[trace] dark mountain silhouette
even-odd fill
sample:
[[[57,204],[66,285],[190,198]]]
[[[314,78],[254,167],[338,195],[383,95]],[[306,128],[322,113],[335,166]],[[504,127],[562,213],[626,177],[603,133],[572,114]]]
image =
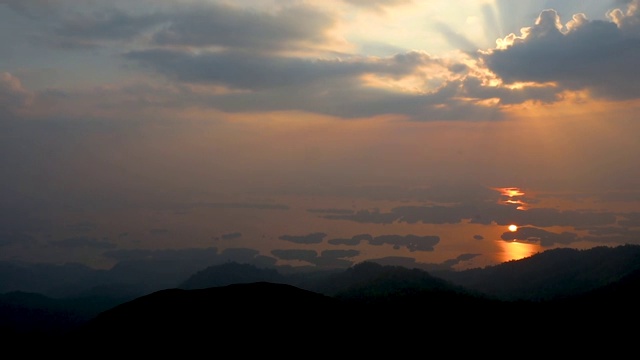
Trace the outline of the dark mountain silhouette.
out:
[[[419,342],[428,339],[436,344],[457,333],[489,341],[501,336],[563,338],[577,333],[592,346],[610,346],[612,341],[625,341],[634,333],[625,330],[640,320],[636,307],[640,300],[640,268],[638,264],[640,246],[626,245],[614,248],[601,247],[588,250],[561,249],[544,252],[528,258],[481,269],[431,273],[422,270],[364,262],[344,270],[283,275],[272,269],[247,264],[229,263],[211,266],[198,271],[176,286],[157,290],[135,298],[113,297],[108,285],[93,288],[92,296],[55,299],[36,294],[8,293],[0,297],[0,327],[17,344],[28,339],[43,342],[48,339],[62,347],[80,343],[115,350],[122,344],[148,351],[159,344],[196,348],[214,341],[218,344],[236,344],[239,339],[255,344],[280,343],[290,340],[313,347],[321,339],[347,339],[356,335],[375,341],[383,335],[385,343]]]
[[[176,287],[195,273],[214,264],[206,258],[189,259],[185,258],[173,259],[157,258],[146,259],[124,260],[119,262],[110,269],[93,269],[84,265],[72,263],[60,265],[53,264],[15,262],[6,261],[0,263],[0,293],[19,291],[25,292],[38,293],[54,298],[61,298],[83,296],[96,292],[104,292],[108,289],[113,297],[137,297],[159,290]]]
[[[616,247],[597,247],[586,250],[571,249],[567,248],[550,250],[519,260],[511,261],[493,266],[456,272],[450,271],[442,271],[432,272],[433,275],[450,281],[471,290],[475,290],[494,297],[505,300],[547,300],[569,296],[593,290],[619,280],[625,276],[640,268],[640,245],[624,245]]]
[[[23,292],[12,292],[0,295],[0,337],[6,345],[20,344],[26,340],[44,345],[59,340],[66,334],[82,325],[102,312],[126,301],[125,299],[116,299],[105,296],[92,296],[62,299],[55,299],[39,294]]]
[[[17,291],[42,294],[52,298],[67,298],[93,296],[106,296],[128,300],[167,288],[203,288],[233,283],[263,281],[287,283],[301,288],[328,294],[333,294],[340,279],[327,280],[330,275],[338,275],[350,269],[340,269],[292,272],[289,268],[285,272],[273,267],[260,267],[251,264],[230,262],[211,264],[198,260],[190,263],[186,260],[176,261],[160,259],[122,261],[109,270],[96,270],[77,264],[54,265],[0,262],[0,294]],[[488,267],[459,271],[430,270],[429,274],[454,284],[504,300],[541,300],[571,295],[599,287],[616,280],[640,266],[640,245],[626,245],[617,247],[598,247],[587,250],[565,249],[550,250],[519,260]],[[224,268],[243,265],[236,270]]]
[[[386,291],[393,291],[405,288],[455,288],[461,291],[466,290],[456,286],[446,280],[434,277],[422,270],[416,269],[409,269],[398,266],[383,265],[372,262],[364,262],[347,269],[338,271],[325,271],[309,273],[284,275],[273,269],[259,268],[255,265],[230,262],[225,264],[212,266],[198,272],[177,287],[183,289],[198,289],[244,283],[261,282],[270,282],[287,284],[326,295],[334,296],[342,292],[362,293],[366,291],[366,296],[375,295],[367,290],[373,291],[373,287],[379,288],[386,287]]]
[[[250,264],[241,264],[233,262],[223,264],[209,267],[194,274],[178,286],[178,288],[185,289],[198,289],[223,286],[227,285],[258,282],[266,282],[283,283],[287,282],[286,277],[274,269],[262,269]]]
[[[418,269],[410,269],[399,266],[383,265],[377,263],[365,261],[341,272],[326,275],[324,279],[317,281],[308,289],[332,296],[375,298],[384,297],[389,294],[401,293],[405,291],[418,291],[424,289],[435,291],[462,292],[469,293],[471,292],[446,280],[432,276],[425,271]]]
[[[72,287],[77,284],[86,283],[90,283],[92,287],[100,283],[99,279],[103,271],[93,269],[84,265],[73,263],[60,265],[36,263],[10,262],[0,262],[0,293],[4,293],[18,291],[25,292],[38,293],[52,297],[72,295],[60,289]]]
[[[336,299],[289,285],[264,282],[255,282],[192,290],[176,289],[162,290],[117,306],[100,314],[82,327],[67,334],[67,342],[102,348],[108,353],[115,354],[133,351],[143,351],[146,355],[162,353],[171,350],[209,350],[232,351],[239,355],[251,353],[268,354],[270,348],[285,354],[298,347],[316,345],[327,335],[335,336],[339,333],[327,327],[339,325],[345,318],[345,313]]]
[[[205,351],[215,347],[231,347],[234,353],[250,356],[264,355],[268,348],[289,357],[311,353],[315,355],[342,354],[359,350],[360,355],[402,350],[405,346],[417,346],[436,351],[444,345],[457,355],[489,351],[480,347],[495,343],[511,346],[516,338],[525,343],[535,341],[535,347],[526,346],[527,355],[567,352],[574,356],[605,350],[612,357],[633,347],[634,332],[628,330],[639,318],[634,304],[627,302],[620,308],[620,298],[628,295],[627,291],[636,291],[638,283],[637,274],[632,278],[624,279],[609,287],[571,299],[566,298],[544,302],[515,301],[511,302],[451,291],[446,288],[431,289],[424,287],[414,290],[381,281],[361,285],[370,291],[371,296],[358,296],[354,288],[339,296],[331,297],[285,284],[263,282],[238,284],[195,290],[174,289],[162,290],[120,305],[104,312],[66,336],[62,344],[76,344],[103,349],[101,354],[143,353],[150,356],[171,351]]]

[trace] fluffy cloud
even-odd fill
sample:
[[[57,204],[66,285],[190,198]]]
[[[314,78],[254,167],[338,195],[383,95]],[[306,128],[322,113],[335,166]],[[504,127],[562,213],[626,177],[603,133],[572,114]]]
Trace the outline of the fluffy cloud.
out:
[[[533,26],[523,29],[519,36],[513,34],[503,39],[499,47],[482,55],[481,58],[489,69],[499,76],[505,83],[510,84],[521,82],[554,83],[563,89],[574,90],[588,90],[595,96],[612,99],[626,99],[638,97],[640,93],[640,75],[637,71],[637,65],[640,61],[640,32],[637,25],[637,1],[634,1],[625,13],[619,10],[611,12],[610,17],[615,21],[588,20],[584,14],[576,14],[570,21],[563,25],[559,15],[555,10],[546,10],[541,13]]]
[[[317,84],[331,86],[334,80],[355,79],[366,74],[373,74],[400,77],[411,74],[420,66],[433,61],[424,53],[412,52],[382,59],[378,58],[332,59],[322,59],[310,60],[294,57],[265,56],[259,57],[241,52],[191,52],[171,50],[153,49],[154,50],[134,51],[127,54],[127,58],[137,61],[143,66],[151,68],[173,79],[184,82],[217,84],[232,88],[254,90],[299,86],[303,85],[312,89]]]
[[[265,52],[285,50],[312,48],[332,42],[327,33],[334,25],[334,19],[327,13],[307,5],[300,5],[284,8],[275,13],[250,11],[242,8],[213,3],[209,3],[185,11],[181,11],[166,17],[164,26],[152,35],[152,43],[158,45],[193,46],[218,46],[226,48]]]
[[[308,5],[299,5],[282,8],[275,12],[269,12],[212,2],[196,2],[188,5],[182,4],[167,5],[163,2],[152,2],[138,1],[138,5],[110,3],[101,7],[91,6],[83,7],[71,0],[58,4],[67,11],[58,11],[56,15],[48,20],[47,27],[40,32],[40,38],[50,45],[71,48],[92,47],[104,45],[117,41],[130,44],[169,47],[214,47],[255,52],[269,52],[317,49],[321,49],[335,43],[329,31],[334,27],[336,21],[330,13]],[[9,1],[9,5],[13,10],[25,15],[37,14],[43,10],[34,3],[25,3]]]
[[[358,47],[338,33],[345,18],[339,11],[304,4],[257,8],[198,1],[187,4],[139,0],[135,2],[114,1],[100,6],[69,0],[50,2],[5,0],[0,3],[23,15],[32,16],[46,3],[50,14],[45,21],[33,22],[33,31],[48,45],[74,48],[104,46],[112,54],[124,54],[124,59],[151,70],[149,79],[158,74],[172,81],[173,94],[166,98],[159,98],[152,87],[138,89],[136,94],[139,104],[130,104],[130,108],[155,107],[162,105],[211,107],[228,112],[281,111],[296,110],[348,118],[394,115],[421,121],[444,120],[504,120],[503,106],[534,101],[549,103],[560,101],[565,90],[589,90],[593,95],[611,99],[628,99],[640,95],[640,82],[634,67],[640,57],[640,25],[637,0],[626,3],[625,8],[612,10],[601,20],[590,20],[582,13],[563,20],[570,8],[576,8],[579,3],[549,2],[556,10],[544,10],[533,25],[502,39],[500,47],[473,55],[470,51],[474,46],[468,39],[448,37],[450,41],[461,43],[467,51],[465,60],[446,60],[422,51],[402,51],[387,57],[357,56],[349,51]],[[508,24],[496,24],[496,17],[505,22],[507,12],[524,11],[507,2],[497,2],[495,8],[483,7],[486,31],[495,34]],[[401,0],[358,1],[345,0],[350,5],[379,9],[411,3]],[[119,95],[98,98],[104,102],[93,107],[115,107],[112,101]],[[487,74],[487,69],[506,85],[529,83],[518,87],[496,85]],[[214,89],[194,94],[193,84]],[[448,25],[442,23],[441,33],[446,35]],[[158,99],[153,104],[142,100],[151,98]]]
[[[0,73],[0,113],[5,112],[12,112],[28,105],[33,101],[34,95],[24,88],[20,79],[8,72]]]

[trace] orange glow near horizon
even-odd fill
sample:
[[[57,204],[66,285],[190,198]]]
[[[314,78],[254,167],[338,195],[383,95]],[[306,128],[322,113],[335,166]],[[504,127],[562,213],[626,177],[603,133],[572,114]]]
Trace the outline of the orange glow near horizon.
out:
[[[518,230],[518,229],[517,225],[513,224],[512,224],[508,226],[509,231],[514,232]]]

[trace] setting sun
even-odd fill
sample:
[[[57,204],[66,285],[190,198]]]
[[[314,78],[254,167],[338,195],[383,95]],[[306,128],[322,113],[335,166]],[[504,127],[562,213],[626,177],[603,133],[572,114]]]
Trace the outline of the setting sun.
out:
[[[515,225],[513,224],[508,226],[509,231],[514,232],[518,230],[518,227]]]

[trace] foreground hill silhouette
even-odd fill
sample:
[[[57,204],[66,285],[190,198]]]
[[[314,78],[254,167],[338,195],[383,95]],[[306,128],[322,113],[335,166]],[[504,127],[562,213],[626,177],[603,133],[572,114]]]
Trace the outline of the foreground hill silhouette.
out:
[[[159,343],[197,344],[202,341],[213,340],[223,343],[240,339],[259,341],[275,340],[279,338],[297,342],[316,341],[323,327],[341,320],[343,315],[340,302],[330,297],[284,284],[259,282],[193,290],[173,289],[162,290],[120,305],[104,312],[70,335],[75,340],[87,344],[100,344],[106,341],[127,347],[152,347]]]
[[[419,344],[434,346],[447,340],[469,322],[482,325],[496,315],[495,308],[503,303],[482,300],[455,292],[397,287],[392,292],[373,290],[387,288],[386,284],[366,286],[373,294],[363,297],[350,291],[334,298],[285,284],[256,282],[193,290],[173,289],[163,290],[131,301],[104,312],[65,338],[66,342],[101,349],[103,354],[143,353],[147,354],[160,354],[164,351],[205,351],[213,346],[226,347],[231,346],[235,354],[254,355],[272,352],[290,358],[295,354],[334,355],[356,350],[361,355],[397,348],[394,353],[411,344],[410,348]]]
[[[452,336],[474,342],[510,338],[546,339],[552,343],[576,337],[589,346],[622,348],[635,343],[629,339],[636,334],[632,329],[639,320],[640,288],[639,246],[626,245],[614,248],[601,247],[588,250],[558,249],[492,267],[450,273],[446,272],[431,273],[421,270],[365,262],[344,270],[282,275],[272,269],[261,269],[249,264],[230,263],[208,267],[193,274],[174,287],[162,289],[132,299],[110,298],[112,302],[99,302],[103,297],[64,299],[54,299],[31,293],[11,293],[0,296],[0,329],[13,347],[36,342],[61,351],[83,344],[102,351],[122,352],[132,348],[147,352],[167,347],[194,348],[216,344],[235,344],[240,340],[268,346],[285,341],[317,348],[318,342],[345,341],[354,337],[382,344],[423,343],[427,340],[432,344],[448,341]]]
[[[377,351],[400,351],[403,346],[420,346],[433,350],[445,346],[458,355],[483,351],[481,347],[516,339],[536,341],[535,349],[527,349],[528,355],[553,351],[569,352],[574,356],[601,350],[614,357],[636,347],[634,326],[640,318],[637,309],[639,274],[635,273],[610,286],[572,298],[540,302],[517,301],[509,302],[442,289],[412,288],[382,283],[362,285],[366,289],[364,295],[352,289],[333,297],[300,289],[290,285],[264,282],[237,284],[204,289],[167,289],[127,302],[104,312],[66,336],[60,344],[81,344],[92,349],[100,348],[103,355],[130,354],[154,355],[169,352],[206,351],[214,347],[231,347],[234,353],[248,356],[263,355],[271,349],[289,358],[298,353],[331,354],[359,349],[360,354],[375,355]]]

